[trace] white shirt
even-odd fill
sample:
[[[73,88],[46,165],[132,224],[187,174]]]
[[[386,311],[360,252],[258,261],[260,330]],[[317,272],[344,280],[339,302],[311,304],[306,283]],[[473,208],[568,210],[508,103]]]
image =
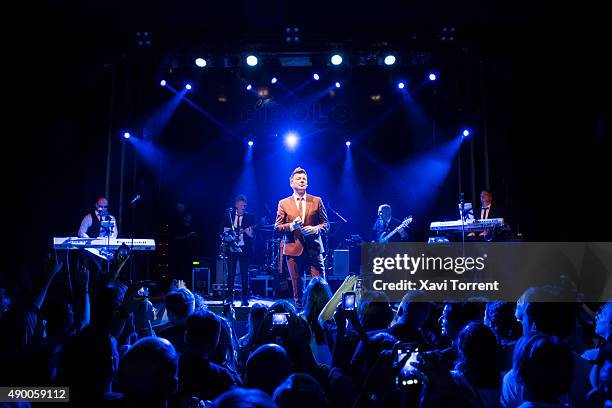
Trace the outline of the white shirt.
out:
[[[303,200],[302,205],[302,214],[300,215],[303,223],[305,221],[306,211],[306,193],[301,197],[295,193],[294,192],[293,197],[297,209],[298,208],[299,210],[299,199]]]
[[[491,204],[487,207],[482,206],[484,207],[481,210],[481,219],[488,219],[489,217],[489,213],[492,206]]]
[[[235,216],[233,225],[235,230],[238,232],[242,223],[243,217],[244,219],[244,215],[245,214],[241,215],[236,214]],[[243,233],[240,233],[238,239],[238,245],[240,246],[245,246]]]

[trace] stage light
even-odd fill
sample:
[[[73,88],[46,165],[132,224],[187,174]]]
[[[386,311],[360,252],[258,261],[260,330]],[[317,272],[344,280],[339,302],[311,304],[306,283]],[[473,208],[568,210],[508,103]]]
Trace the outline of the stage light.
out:
[[[189,91],[190,90],[192,89],[192,85],[188,83],[188,84],[185,85],[185,89]]]
[[[123,136],[124,138],[125,139],[129,139],[131,136],[129,132],[124,132]]]
[[[250,84],[249,83],[246,87],[246,89],[250,91],[252,89],[252,85]]]
[[[160,82],[160,86],[165,87],[167,83],[165,80],[161,80]]]
[[[330,63],[331,61],[332,65],[337,66],[341,64],[342,64],[343,59],[342,56],[338,54],[334,54],[330,59]]]
[[[468,137],[469,136],[471,132],[467,129],[464,129],[462,132],[462,136],[464,137]]]
[[[195,61],[196,66],[203,68],[206,67],[207,63],[207,61],[203,58],[197,58]]]
[[[437,77],[436,74],[432,73],[430,73],[429,76],[429,80],[432,81],[436,81]]]
[[[314,75],[313,73],[313,79],[317,81],[321,78],[320,77],[319,74],[315,73]]]
[[[349,147],[351,146],[351,142],[350,141],[346,141],[345,144],[348,148]]]
[[[385,65],[389,66],[393,65],[396,61],[396,57],[394,55],[390,54],[386,56],[385,55],[384,61]]]
[[[278,79],[275,77],[274,76],[271,80],[272,85],[273,84],[277,83]]]
[[[249,55],[246,59],[247,65],[248,65],[252,67],[256,66],[258,63],[258,59],[257,57],[253,55]]]
[[[251,140],[248,141],[248,146],[251,147],[254,145],[254,142]]]
[[[288,132],[285,137],[285,142],[286,146],[290,149],[294,149],[297,145],[299,139],[298,136],[295,132]]]
[[[341,86],[340,82],[335,82],[335,86],[336,88],[340,88]]]
[[[399,83],[398,81],[397,87],[400,89],[404,89],[405,87],[405,83],[401,81]]]

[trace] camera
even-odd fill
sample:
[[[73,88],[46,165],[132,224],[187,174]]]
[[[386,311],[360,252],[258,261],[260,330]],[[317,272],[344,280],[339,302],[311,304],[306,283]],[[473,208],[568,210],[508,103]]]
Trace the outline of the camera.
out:
[[[288,319],[289,313],[274,313],[272,316],[272,324],[275,325],[288,325]]]
[[[414,388],[422,385],[422,377],[416,368],[411,364],[417,361],[417,359],[419,352],[419,347],[414,344],[406,343],[401,345],[397,352],[396,359],[396,363],[398,363],[404,359],[409,353],[409,357],[404,364],[396,378],[395,383],[397,389],[401,391],[413,390]]]
[[[350,311],[355,310],[355,302],[356,296],[355,292],[346,292],[342,294],[342,299],[343,309],[346,311]]]

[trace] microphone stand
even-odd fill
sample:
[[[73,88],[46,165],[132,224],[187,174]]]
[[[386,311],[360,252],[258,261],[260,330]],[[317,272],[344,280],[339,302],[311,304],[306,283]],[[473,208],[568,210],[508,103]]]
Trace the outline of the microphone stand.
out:
[[[465,203],[464,198],[464,193],[460,191],[460,208],[461,226],[462,248],[462,257],[466,256],[465,255],[465,217],[465,212],[464,207]]]
[[[135,224],[136,204],[138,200],[131,202],[131,234],[130,251],[130,255],[133,251],[134,242],[135,228]],[[134,257],[131,257],[130,262],[130,268],[129,279],[131,285],[134,278]]]
[[[341,215],[337,212],[330,206],[329,208],[331,212],[335,214],[339,219],[345,223],[348,223],[348,220],[347,220]]]

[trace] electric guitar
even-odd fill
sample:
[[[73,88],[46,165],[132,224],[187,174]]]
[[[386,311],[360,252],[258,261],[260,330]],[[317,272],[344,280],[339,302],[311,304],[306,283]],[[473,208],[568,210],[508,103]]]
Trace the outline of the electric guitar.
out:
[[[405,228],[409,226],[413,219],[412,215],[410,215],[403,220],[401,224],[397,226],[394,230],[385,235],[384,234],[379,238],[377,242],[382,243],[388,242],[390,238],[392,238],[400,229]]]

